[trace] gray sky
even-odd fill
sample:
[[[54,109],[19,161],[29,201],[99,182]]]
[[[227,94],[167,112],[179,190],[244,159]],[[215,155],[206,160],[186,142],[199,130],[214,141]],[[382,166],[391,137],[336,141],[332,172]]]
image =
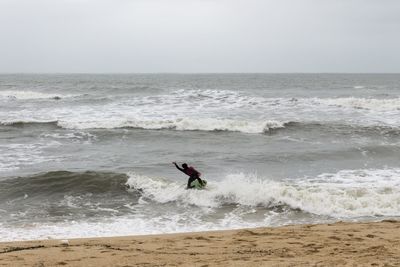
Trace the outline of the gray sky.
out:
[[[400,0],[165,0],[0,0],[0,72],[400,72]]]

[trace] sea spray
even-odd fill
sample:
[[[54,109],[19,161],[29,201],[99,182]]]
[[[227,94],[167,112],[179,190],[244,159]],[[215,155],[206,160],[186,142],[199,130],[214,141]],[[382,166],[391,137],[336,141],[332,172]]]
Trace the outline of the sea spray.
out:
[[[212,207],[219,207],[226,205],[262,206],[266,209],[281,205],[286,205],[293,209],[298,209],[310,213],[340,218],[347,218],[367,216],[400,216],[400,169],[366,170],[345,170],[332,174],[327,173],[312,177],[305,177],[301,179],[287,179],[283,181],[277,181],[266,179],[261,179],[254,175],[238,174],[227,175],[223,180],[210,182],[207,190],[185,190],[184,186],[171,182],[165,182],[130,173],[127,185],[133,188],[140,189],[143,197],[159,203],[178,202],[182,204]]]

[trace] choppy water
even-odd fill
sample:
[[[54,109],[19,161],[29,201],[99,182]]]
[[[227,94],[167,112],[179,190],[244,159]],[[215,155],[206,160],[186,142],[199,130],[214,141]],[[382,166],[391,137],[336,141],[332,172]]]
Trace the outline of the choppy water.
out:
[[[189,75],[167,74],[145,75],[0,75],[0,240],[97,236],[177,232],[347,220],[374,220],[389,217],[400,217],[400,74],[215,74]],[[184,190],[186,178],[174,168],[170,161],[186,162],[200,170],[209,183],[208,189],[203,191]]]

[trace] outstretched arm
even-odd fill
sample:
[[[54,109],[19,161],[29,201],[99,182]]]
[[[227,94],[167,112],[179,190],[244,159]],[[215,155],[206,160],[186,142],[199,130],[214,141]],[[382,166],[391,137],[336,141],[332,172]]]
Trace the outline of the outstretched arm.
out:
[[[186,173],[183,171],[185,170],[181,168],[175,163],[177,162],[173,162],[173,163],[177,169],[184,173]]]

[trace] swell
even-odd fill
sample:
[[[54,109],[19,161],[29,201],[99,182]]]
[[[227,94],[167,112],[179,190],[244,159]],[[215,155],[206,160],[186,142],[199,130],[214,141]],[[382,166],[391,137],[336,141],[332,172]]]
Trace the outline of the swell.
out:
[[[11,178],[0,181],[0,202],[10,201],[24,197],[30,200],[51,199],[62,198],[67,195],[93,194],[93,195],[106,193],[109,194],[126,194],[126,190],[125,183],[128,177],[124,174],[105,172],[95,172],[91,171],[83,172],[53,171],[31,176]]]
[[[59,128],[58,124],[58,121],[3,121],[5,122],[0,122],[0,126],[22,127],[39,126],[53,126]]]
[[[268,132],[274,133],[278,131],[286,131],[293,132],[302,131],[317,130],[321,132],[338,133],[346,135],[355,135],[353,134],[362,135],[377,135],[389,137],[390,136],[400,136],[400,127],[396,126],[377,125],[373,126],[368,126],[353,124],[342,123],[328,122],[297,122],[293,121],[291,122],[285,123],[284,127],[280,129],[272,129]]]

